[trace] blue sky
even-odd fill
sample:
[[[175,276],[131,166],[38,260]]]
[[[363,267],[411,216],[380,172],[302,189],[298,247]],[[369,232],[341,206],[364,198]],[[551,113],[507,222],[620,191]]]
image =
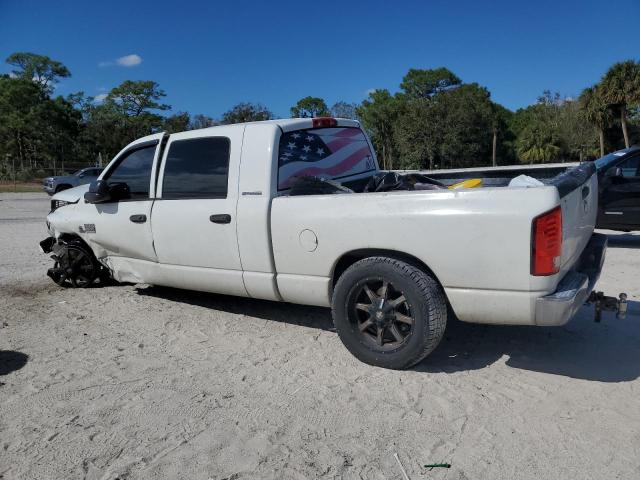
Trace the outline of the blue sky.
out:
[[[304,95],[323,96],[329,105],[339,100],[361,102],[372,88],[387,88],[395,92],[408,68],[448,67],[466,82],[476,82],[488,88],[496,101],[513,110],[533,103],[543,90],[550,89],[572,97],[586,86],[595,83],[613,62],[630,58],[640,59],[640,36],[635,25],[640,17],[640,0],[574,1],[359,1],[272,2],[247,0],[241,2],[195,1],[170,2],[138,0],[99,2],[0,0],[0,56],[4,59],[15,50],[42,53],[65,63],[74,76],[61,82],[55,93],[64,95],[81,90],[92,96],[99,96],[126,79],[157,81],[167,93],[166,101],[178,112],[203,113],[216,117],[240,101],[262,102],[278,116],[289,116],[289,107]],[[0,73],[11,69],[3,64]]]

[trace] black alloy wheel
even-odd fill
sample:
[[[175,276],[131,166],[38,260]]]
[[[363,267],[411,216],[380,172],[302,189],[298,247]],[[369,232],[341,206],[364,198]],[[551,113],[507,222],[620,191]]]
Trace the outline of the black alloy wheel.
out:
[[[381,278],[369,278],[364,280],[353,289],[349,299],[350,319],[355,322],[358,330],[365,340],[374,344],[379,348],[386,350],[394,349],[404,343],[412,332],[414,321],[409,304],[403,292],[395,287],[392,283]]]
[[[402,369],[412,367],[433,351],[443,337],[447,319],[447,303],[443,289],[431,274],[418,266],[394,258],[384,257],[368,257],[354,263],[341,274],[334,287],[332,299],[332,313],[335,327],[340,339],[351,353],[365,363],[386,368]]]
[[[49,276],[62,287],[85,288],[92,284],[98,275],[98,266],[91,253],[86,251],[82,246],[70,244],[72,245],[65,245],[55,256],[55,261],[54,268],[49,271]]]

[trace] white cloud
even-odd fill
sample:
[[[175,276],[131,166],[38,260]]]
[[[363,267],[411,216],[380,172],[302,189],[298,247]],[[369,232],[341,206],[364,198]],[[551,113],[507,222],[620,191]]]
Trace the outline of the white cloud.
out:
[[[126,67],[133,67],[139,65],[142,61],[142,57],[136,54],[130,54],[118,58],[114,61],[105,61],[99,62],[98,67],[107,67],[116,65]]]
[[[93,100],[93,103],[101,103],[105,100],[108,95],[109,94],[103,93],[96,95]]]
[[[368,96],[375,92],[378,89],[376,88],[371,88],[367,90],[366,89],[365,94]]]
[[[135,54],[131,54],[119,58],[115,61],[118,65],[127,67],[131,67],[139,65],[142,61],[142,59],[139,55]]]

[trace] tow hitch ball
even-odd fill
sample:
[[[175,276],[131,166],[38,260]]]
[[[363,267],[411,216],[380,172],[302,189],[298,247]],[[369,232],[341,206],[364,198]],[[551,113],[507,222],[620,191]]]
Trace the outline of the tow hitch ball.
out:
[[[603,310],[608,311],[616,311],[616,318],[623,319],[626,317],[627,309],[627,293],[620,293],[619,298],[609,296],[605,296],[603,292],[592,291],[586,302],[595,304],[595,322],[601,322],[601,314]]]

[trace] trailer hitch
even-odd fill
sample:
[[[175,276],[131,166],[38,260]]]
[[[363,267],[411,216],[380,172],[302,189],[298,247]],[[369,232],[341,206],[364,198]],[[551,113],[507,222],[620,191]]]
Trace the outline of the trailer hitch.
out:
[[[627,293],[620,293],[618,298],[609,296],[605,296],[603,292],[592,291],[586,302],[595,304],[595,322],[600,323],[602,311],[616,311],[616,318],[623,319],[626,317],[627,309]]]

